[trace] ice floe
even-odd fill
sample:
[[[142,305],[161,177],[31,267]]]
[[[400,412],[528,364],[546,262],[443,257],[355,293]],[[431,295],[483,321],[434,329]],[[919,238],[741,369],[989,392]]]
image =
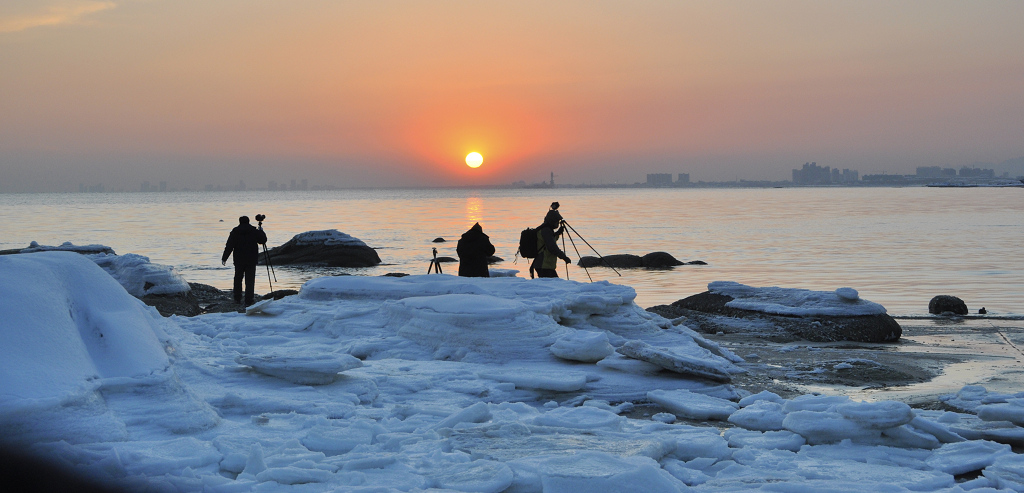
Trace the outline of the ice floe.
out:
[[[350,276],[312,280],[295,296],[275,301],[250,314],[224,313],[165,319],[133,297],[105,271],[82,255],[59,251],[0,257],[0,430],[9,446],[47,457],[73,471],[132,491],[346,491],[603,492],[636,491],[962,491],[1024,490],[1024,459],[1007,444],[1021,446],[1024,430],[1017,425],[1022,396],[989,393],[981,387],[964,388],[944,401],[962,412],[916,410],[895,401],[857,402],[841,396],[805,395],[787,400],[768,391],[750,395],[704,376],[666,370],[684,364],[733,376],[740,358],[690,330],[636,307],[632,288],[612,284],[512,278],[468,279],[443,275],[382,278]]]

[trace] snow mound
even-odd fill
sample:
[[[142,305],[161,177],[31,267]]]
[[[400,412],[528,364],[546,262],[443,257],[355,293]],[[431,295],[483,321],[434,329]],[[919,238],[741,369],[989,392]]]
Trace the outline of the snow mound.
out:
[[[86,257],[71,252],[46,252],[0,257],[0,331],[0,379],[4,384],[0,399],[0,412],[39,405],[50,406],[79,397],[96,389],[102,379],[144,377],[167,369],[169,361],[158,338],[160,316],[130,295],[112,278]]]
[[[88,256],[92,260],[115,279],[132,295],[136,297],[142,297],[148,295],[162,295],[186,293],[190,291],[188,283],[169,266],[151,263],[149,258],[141,255],[133,254],[120,255],[104,254]]]
[[[806,317],[825,316],[866,316],[883,314],[887,311],[882,305],[859,298],[859,294],[853,288],[840,288],[833,292],[815,291],[803,289],[772,287],[753,287],[730,281],[716,281],[708,284],[708,290],[713,293],[729,296],[735,299],[726,304],[728,307],[777,315]]]
[[[363,241],[347,234],[334,229],[330,230],[322,230],[305,232],[295,235],[292,239],[296,244],[303,245],[315,245],[313,244],[333,245],[367,246]]]
[[[40,245],[37,241],[32,241],[29,247],[21,250],[20,253],[33,253],[49,251],[68,251],[83,254],[114,254],[114,250],[108,246],[96,244],[84,245],[74,245],[71,241],[65,242],[58,246],[50,246]]]

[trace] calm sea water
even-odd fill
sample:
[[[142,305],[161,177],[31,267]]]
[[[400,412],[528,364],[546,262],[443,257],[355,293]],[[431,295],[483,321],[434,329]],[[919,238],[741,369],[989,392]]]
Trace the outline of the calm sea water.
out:
[[[32,240],[49,246],[66,242],[110,245],[116,252],[147,255],[153,262],[175,266],[187,280],[229,288],[233,269],[219,265],[225,239],[240,215],[267,214],[265,226],[272,247],[308,230],[339,229],[377,248],[384,265],[362,269],[305,269],[276,266],[277,288],[297,288],[310,278],[344,272],[360,275],[379,275],[390,272],[426,273],[433,246],[443,255],[455,257],[455,241],[475,222],[480,222],[505,261],[495,267],[518,269],[528,277],[525,261],[513,264],[520,229],[540,223],[551,201],[559,200],[564,218],[602,255],[666,251],[683,261],[704,260],[708,266],[682,266],[666,270],[620,269],[621,277],[606,268],[589,269],[591,277],[635,287],[641,307],[667,303],[705,290],[710,281],[727,280],[753,285],[829,290],[848,286],[859,290],[863,298],[884,304],[892,315],[925,314],[931,296],[951,293],[964,299],[973,312],[984,305],[991,314],[1024,315],[1024,254],[1019,246],[1023,237],[1024,188],[790,188],[782,189],[572,189],[538,190],[371,190],[316,192],[288,192],[81,194],[0,194],[0,249],[26,247]],[[572,265],[567,276],[575,281],[588,281],[585,270]],[[268,292],[265,270],[261,270],[256,292]],[[576,245],[584,256],[595,254],[576,236]],[[575,261],[580,255],[567,243],[569,254]],[[445,264],[446,272],[457,273],[456,264]],[[436,236],[450,240],[446,243],[431,243]]]

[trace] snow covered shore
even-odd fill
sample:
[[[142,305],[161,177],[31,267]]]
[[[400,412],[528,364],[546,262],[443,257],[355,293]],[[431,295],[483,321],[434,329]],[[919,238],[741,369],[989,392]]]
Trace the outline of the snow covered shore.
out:
[[[753,395],[692,373],[669,371],[651,361],[737,375],[740,358],[697,334],[637,307],[633,288],[611,284],[513,278],[471,279],[442,275],[395,278],[350,276],[312,279],[298,295],[264,303],[247,312],[163,319],[88,258],[67,251],[0,256],[0,432],[12,443],[81,473],[135,491],[471,491],[475,492],[668,491],[990,491],[1001,488],[1024,492],[1024,457],[993,438],[1013,443],[1024,431],[1024,395],[1001,395],[969,387],[947,401],[965,412],[918,411],[898,402],[855,402],[840,396],[806,395],[787,400],[767,391]],[[660,408],[654,415],[636,411],[652,402]],[[624,354],[658,354],[644,362]]]

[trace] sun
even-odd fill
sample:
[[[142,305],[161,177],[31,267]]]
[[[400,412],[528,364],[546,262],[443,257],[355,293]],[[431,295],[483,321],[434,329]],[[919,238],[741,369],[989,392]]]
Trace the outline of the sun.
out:
[[[466,156],[465,160],[467,165],[472,168],[478,168],[483,163],[483,158],[481,154],[477,152],[471,152]]]

